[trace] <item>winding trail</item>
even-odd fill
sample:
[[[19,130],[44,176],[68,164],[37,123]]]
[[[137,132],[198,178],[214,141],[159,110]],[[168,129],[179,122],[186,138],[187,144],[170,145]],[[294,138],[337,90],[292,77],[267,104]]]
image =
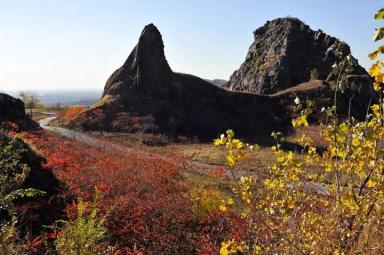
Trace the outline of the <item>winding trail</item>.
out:
[[[60,127],[49,126],[50,123],[58,117],[54,115],[49,117],[39,120],[39,125],[46,130],[69,139],[82,142],[90,146],[93,146],[100,149],[108,150],[113,149],[121,152],[134,153],[146,156],[155,156],[167,162],[174,160],[170,156],[154,153],[146,152],[146,151],[129,148],[125,146],[100,139],[94,137],[83,133],[79,131],[76,131]],[[180,172],[195,175],[204,176],[208,176],[211,170],[218,167],[222,167],[221,165],[217,165],[193,161],[187,159],[183,162],[180,162]],[[329,186],[318,182],[308,181],[304,183],[304,188],[311,192],[315,192],[322,195],[329,195]],[[248,171],[241,171],[238,170],[234,171],[235,179],[245,175],[251,176],[256,174]],[[229,170],[224,173],[225,176],[232,177],[232,173]],[[51,115],[51,113],[45,113]]]

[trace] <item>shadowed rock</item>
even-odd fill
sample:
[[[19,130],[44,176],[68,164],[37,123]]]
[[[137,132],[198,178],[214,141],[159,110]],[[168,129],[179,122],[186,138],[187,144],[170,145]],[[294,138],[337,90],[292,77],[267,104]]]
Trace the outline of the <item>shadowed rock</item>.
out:
[[[161,35],[157,28],[152,23],[144,28],[138,43],[123,65],[113,73],[107,82],[101,100],[89,110],[82,113],[69,123],[70,127],[75,128],[97,130],[134,131],[153,131],[175,135],[191,135],[211,139],[231,127],[243,136],[262,137],[270,137],[271,131],[290,131],[290,122],[285,109],[278,104],[272,97],[239,92],[233,92],[223,89],[195,76],[173,72],[169,66],[164,54],[164,47]],[[138,120],[144,117],[148,120],[144,123]],[[118,120],[125,125],[124,130],[119,125]],[[145,129],[144,125],[151,126],[149,130]],[[148,123],[151,118],[154,123]]]
[[[32,120],[26,115],[25,110],[24,103],[20,100],[3,93],[0,93],[0,123],[5,121],[12,122],[18,125],[22,130],[26,130],[37,129],[39,128],[38,124]]]

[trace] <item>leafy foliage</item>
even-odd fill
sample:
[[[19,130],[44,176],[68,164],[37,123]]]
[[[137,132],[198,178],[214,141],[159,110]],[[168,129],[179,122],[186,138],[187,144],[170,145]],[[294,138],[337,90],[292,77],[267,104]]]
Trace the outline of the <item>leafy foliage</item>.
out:
[[[371,106],[369,114],[364,122],[356,122],[351,118],[343,122],[337,118],[336,105],[326,112],[329,118],[329,123],[324,123],[321,129],[321,135],[327,146],[324,152],[320,152],[311,139],[304,135],[299,141],[304,149],[300,156],[290,151],[283,151],[278,143],[271,148],[275,155],[275,162],[269,168],[270,175],[262,180],[249,177],[241,177],[233,191],[233,203],[225,203],[226,211],[239,212],[242,217],[248,220],[247,237],[241,239],[234,238],[222,243],[220,253],[225,254],[251,253],[258,254],[382,254],[384,250],[382,229],[384,225],[383,219],[384,193],[384,149],[383,102]],[[382,70],[383,62],[377,61],[368,72],[375,78],[374,88],[382,94],[383,75]],[[293,121],[293,126],[308,126],[306,119],[311,112],[303,110],[299,118]],[[369,57],[375,59],[382,51],[382,46]],[[215,140],[214,145],[225,145],[229,149],[228,142],[220,143]],[[377,19],[383,19],[383,9],[376,15]],[[221,141],[229,141],[223,134]],[[228,134],[233,140],[233,131]],[[227,164],[234,165],[231,159]],[[384,36],[377,36],[377,41]]]
[[[59,255],[88,255],[99,254],[103,251],[104,247],[100,247],[99,244],[106,236],[106,230],[103,225],[106,219],[98,216],[98,209],[96,205],[96,199],[95,202],[91,204],[86,202],[80,201],[76,206],[76,214],[74,218],[69,221],[64,222],[64,227],[59,233],[56,242],[56,248]]]
[[[23,156],[26,151],[23,141],[19,137],[9,138],[0,133],[1,142],[0,140],[0,254],[21,254],[22,248],[18,236],[18,232],[16,228],[17,220],[17,212],[13,202],[16,199],[24,197],[31,197],[45,194],[44,192],[34,189],[20,189],[25,180],[30,170],[29,166],[23,162]]]
[[[108,212],[104,225],[108,232],[108,241],[111,246],[116,246],[125,252],[145,251],[146,254],[157,254],[162,252],[166,254],[188,254],[196,248],[199,239],[198,235],[199,227],[198,223],[194,224],[191,207],[186,195],[188,191],[188,185],[179,174],[177,170],[185,167],[175,159],[165,159],[156,155],[142,154],[112,144],[108,142],[100,143],[96,146],[90,146],[77,141],[66,140],[60,137],[45,133],[39,134],[25,134],[25,138],[36,147],[48,160],[47,168],[52,168],[56,176],[68,185],[70,194],[85,202],[92,201],[95,186],[103,194],[97,202],[97,207],[100,214]]]

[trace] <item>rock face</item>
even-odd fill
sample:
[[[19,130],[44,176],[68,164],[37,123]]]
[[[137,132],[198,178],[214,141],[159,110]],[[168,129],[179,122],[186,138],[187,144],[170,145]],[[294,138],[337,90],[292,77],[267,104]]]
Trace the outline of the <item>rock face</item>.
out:
[[[230,78],[229,85],[232,90],[253,92],[259,94],[272,94],[277,92],[310,80],[332,80],[336,78],[332,75],[332,67],[335,63],[339,63],[352,53],[350,48],[346,43],[339,40],[324,33],[320,30],[314,31],[307,25],[298,19],[294,18],[280,18],[266,23],[263,27],[258,28],[254,33],[254,42],[250,47],[245,61],[241,66]],[[367,75],[366,71],[356,61],[355,65],[349,68],[348,73],[352,75]]]
[[[35,129],[39,127],[37,123],[36,123],[32,120],[25,114],[25,110],[24,103],[20,100],[3,93],[0,93],[0,123],[6,121],[12,122],[17,124],[22,130],[26,130]]]
[[[101,130],[136,131],[155,131],[176,135],[191,135],[210,139],[230,128],[245,136],[249,135],[255,137],[269,137],[272,130],[281,131],[286,131],[290,129],[290,122],[285,109],[279,105],[273,97],[239,92],[233,92],[223,89],[195,76],[173,72],[169,66],[164,53],[164,47],[161,34],[152,23],[144,28],[138,43],[123,65],[113,73],[107,82],[101,100],[89,110],[82,113],[68,124],[73,128]]]
[[[360,118],[364,118],[370,99],[375,96],[372,87],[372,81],[365,70],[351,54],[350,47],[345,43],[320,31],[315,31],[298,19],[294,18],[278,18],[265,24],[254,32],[254,42],[250,47],[245,61],[238,70],[234,72],[229,81],[229,89],[236,91],[245,91],[258,94],[269,95],[275,94],[291,88],[301,84],[295,91],[299,89],[302,93],[308,88],[302,84],[305,84],[312,80],[320,80],[325,81],[330,85],[322,88],[323,94],[315,94],[318,96],[333,95],[337,77],[332,66],[336,63],[339,67],[341,80],[344,85],[344,96],[340,94],[340,103],[344,108],[339,107],[341,112],[348,112],[349,100],[353,95],[352,106],[352,113]],[[316,99],[319,97],[308,97],[308,99]]]

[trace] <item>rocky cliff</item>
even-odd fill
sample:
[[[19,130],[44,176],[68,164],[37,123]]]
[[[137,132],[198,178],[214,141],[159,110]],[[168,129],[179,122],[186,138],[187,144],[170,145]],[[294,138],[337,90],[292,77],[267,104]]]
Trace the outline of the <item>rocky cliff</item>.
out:
[[[298,19],[294,18],[278,18],[265,24],[254,32],[254,41],[250,47],[244,63],[231,76],[228,85],[229,89],[236,91],[245,91],[258,94],[268,95],[279,94],[279,98],[284,98],[283,93],[290,98],[299,92],[305,99],[318,100],[318,105],[325,106],[332,104],[332,100],[338,77],[344,93],[338,92],[339,112],[344,114],[348,112],[350,98],[351,100],[352,115],[360,119],[364,119],[370,100],[375,97],[372,87],[372,81],[365,70],[351,54],[350,47],[346,43],[326,34],[322,30],[315,31]],[[323,81],[321,89],[314,94],[311,81]],[[299,86],[292,90],[288,88]],[[338,68],[334,69],[336,64]]]
[[[346,43],[326,34],[320,30],[314,31],[307,25],[298,19],[294,18],[279,18],[272,21],[268,21],[265,25],[257,29],[254,33],[254,41],[250,47],[245,61],[238,70],[234,72],[230,79],[229,83],[232,90],[253,92],[259,94],[272,94],[307,81],[315,79],[332,81],[336,78],[332,74],[332,66],[336,63],[340,63],[351,54],[350,48]],[[366,71],[357,62],[349,68],[348,74],[353,75],[367,75]]]
[[[121,68],[116,70],[107,81],[101,100],[89,110],[82,113],[69,123],[69,127],[82,129],[128,131],[152,131],[166,133],[173,135],[191,135],[211,139],[231,127],[243,136],[264,137],[269,137],[272,130],[281,131],[288,131],[290,127],[290,122],[285,109],[278,104],[273,97],[248,93],[228,91],[195,76],[173,72],[168,64],[164,52],[164,47],[161,34],[152,23],[144,28],[137,44]]]

